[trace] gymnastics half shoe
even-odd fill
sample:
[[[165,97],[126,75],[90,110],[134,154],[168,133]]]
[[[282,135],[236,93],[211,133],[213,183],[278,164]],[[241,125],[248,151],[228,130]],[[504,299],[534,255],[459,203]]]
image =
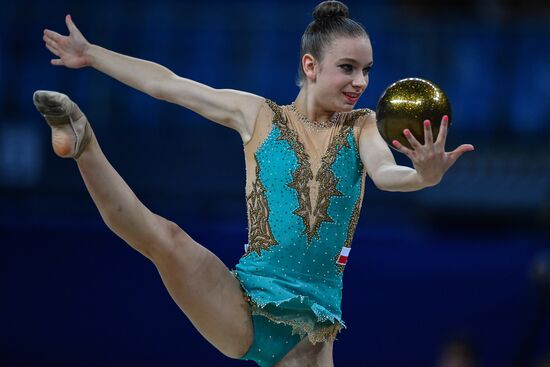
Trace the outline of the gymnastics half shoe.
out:
[[[40,90],[33,93],[33,101],[37,109],[44,117],[49,125],[52,129],[52,145],[55,153],[61,157],[70,157],[78,159],[90,141],[92,136],[92,131],[87,119],[76,104],[67,96],[61,93],[50,91],[42,91]]]

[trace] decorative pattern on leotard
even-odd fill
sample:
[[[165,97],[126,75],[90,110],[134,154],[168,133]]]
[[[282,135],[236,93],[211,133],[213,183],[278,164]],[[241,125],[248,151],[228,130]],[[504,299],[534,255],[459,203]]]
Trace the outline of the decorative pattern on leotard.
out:
[[[314,222],[311,235],[316,235],[318,238],[318,230],[322,223],[323,222],[335,222],[328,214],[328,206],[329,208],[331,198],[335,196],[343,196],[343,193],[337,189],[338,180],[331,168],[331,167],[335,160],[337,152],[343,147],[349,148],[350,146],[346,139],[353,127],[353,126],[348,125],[343,127],[331,143],[326,153],[322,158],[322,164],[316,176],[316,179],[319,183],[319,192],[315,211],[314,212]],[[308,233],[309,241],[311,238]]]
[[[270,128],[265,120],[257,121],[265,135],[255,141],[254,150],[246,151],[249,158],[247,165],[256,164],[255,174],[249,176],[249,193],[247,197],[249,220],[249,249],[240,260],[234,272],[249,299],[252,314],[264,316],[274,322],[292,326],[293,332],[302,336],[306,335],[312,343],[334,339],[341,328],[345,326],[341,316],[343,266],[337,264],[335,258],[341,251],[343,246],[350,247],[359,216],[364,186],[365,171],[359,156],[357,143],[358,127],[357,119],[370,113],[370,109],[343,114],[329,134],[319,135],[319,144],[328,147],[323,157],[309,155],[304,144],[316,139],[303,129],[289,109],[266,100],[267,105],[272,113],[265,111],[261,116],[271,116]],[[318,191],[311,189],[309,185],[318,185]],[[319,167],[314,175],[313,167]]]
[[[358,198],[354,207],[350,220],[348,228],[347,233],[346,239],[344,243],[344,247],[348,247],[351,248],[351,244],[353,237],[359,218],[360,211],[362,202],[361,198]],[[338,252],[334,258],[334,260],[340,273],[343,273],[345,265],[338,264],[338,260],[340,255]]]
[[[310,190],[308,184],[313,178],[313,174],[308,156],[303,145],[299,140],[295,131],[289,128],[286,120],[282,112],[281,108],[271,101],[266,101],[274,113],[274,123],[281,133],[277,140],[286,140],[295,152],[298,162],[298,166],[292,175],[293,180],[287,185],[297,191],[299,207],[292,212],[301,217],[304,224],[304,230],[308,237],[309,244],[314,234],[314,230],[311,228],[310,219],[310,214],[312,211],[312,206],[310,194]]]
[[[249,242],[246,250],[246,254],[254,252],[261,256],[261,250],[269,250],[270,247],[277,245],[268,221],[269,215],[269,206],[265,194],[266,190],[260,179],[256,179],[253,184],[251,192],[247,197],[247,203],[250,213],[249,217],[250,221],[249,236]],[[260,173],[260,166],[256,160],[256,177],[258,177]]]
[[[303,145],[299,140],[296,132],[289,128],[285,118],[282,113],[281,108],[269,100],[268,103],[275,113],[274,123],[281,131],[281,135],[278,139],[287,141],[292,147],[296,153],[299,165],[293,175],[293,181],[287,185],[297,191],[299,206],[293,213],[301,217],[303,221],[309,244],[314,236],[318,237],[318,232],[319,228],[323,222],[334,222],[328,213],[328,209],[331,197],[344,195],[337,188],[338,180],[330,168],[335,161],[337,152],[344,146],[349,148],[347,137],[354,126],[348,124],[343,126],[337,135],[332,141],[324,156],[322,158],[322,164],[315,178],[319,183],[319,193],[313,209],[310,194],[309,183],[313,178],[313,173],[308,155],[305,150]]]

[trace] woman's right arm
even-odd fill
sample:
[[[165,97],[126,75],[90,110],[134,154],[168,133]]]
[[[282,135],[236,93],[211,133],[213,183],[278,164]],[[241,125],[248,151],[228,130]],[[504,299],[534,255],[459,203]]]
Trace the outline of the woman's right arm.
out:
[[[155,63],[120,54],[89,43],[73,23],[71,18],[68,14],[65,19],[70,33],[68,37],[49,30],[44,30],[44,40],[48,49],[59,58],[52,60],[52,65],[61,65],[71,68],[78,68],[90,66],[130,86],[154,97],[174,103],[190,109],[208,119],[234,129],[239,132],[244,142],[248,141],[253,131],[255,119],[264,99],[253,94],[227,89],[215,89],[200,83],[180,77],[165,67]]]

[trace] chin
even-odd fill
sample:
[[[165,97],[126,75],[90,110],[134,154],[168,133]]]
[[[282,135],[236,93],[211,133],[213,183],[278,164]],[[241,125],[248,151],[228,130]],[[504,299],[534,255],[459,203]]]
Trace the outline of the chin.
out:
[[[340,107],[339,112],[347,112],[351,111],[355,108],[355,104],[344,103],[342,107]]]

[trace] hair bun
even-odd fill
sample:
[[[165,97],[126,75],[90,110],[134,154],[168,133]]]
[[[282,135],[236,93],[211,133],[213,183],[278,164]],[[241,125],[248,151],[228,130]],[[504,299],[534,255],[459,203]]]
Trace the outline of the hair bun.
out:
[[[340,18],[347,18],[349,14],[348,6],[339,1],[324,1],[316,6],[313,12],[313,18],[318,21],[326,21],[331,19]]]

